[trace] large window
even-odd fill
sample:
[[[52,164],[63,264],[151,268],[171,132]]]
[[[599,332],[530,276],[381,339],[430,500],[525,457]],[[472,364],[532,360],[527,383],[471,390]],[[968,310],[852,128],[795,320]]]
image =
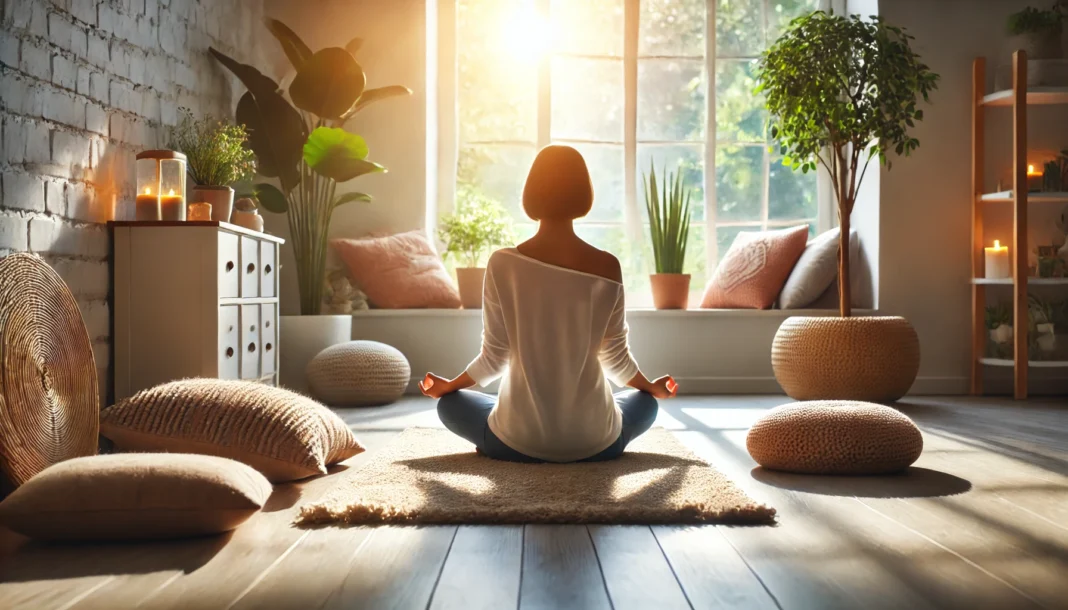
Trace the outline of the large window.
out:
[[[595,201],[592,213],[576,225],[580,236],[620,257],[632,305],[647,305],[652,258],[649,250],[642,177],[651,167],[682,172],[694,188],[695,202],[687,271],[693,274],[693,291],[700,292],[716,263],[740,231],[809,224],[813,233],[827,223],[815,175],[790,171],[767,147],[764,104],[753,92],[755,60],[793,17],[824,6],[825,0],[454,0],[455,29],[457,154],[441,172],[455,173],[454,198],[459,203],[477,192],[497,200],[514,216],[521,240],[532,234],[535,226],[522,214],[521,187],[537,149],[552,142],[572,145],[584,155],[594,181]]]

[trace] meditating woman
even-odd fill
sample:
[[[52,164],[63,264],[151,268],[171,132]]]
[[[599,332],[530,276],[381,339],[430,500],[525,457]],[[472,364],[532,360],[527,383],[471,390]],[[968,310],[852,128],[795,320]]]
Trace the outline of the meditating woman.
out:
[[[430,372],[419,384],[423,394],[438,399],[438,415],[448,429],[473,443],[482,454],[495,459],[529,462],[563,462],[605,460],[620,456],[629,442],[650,428],[658,411],[657,398],[675,397],[677,385],[669,375],[650,382],[640,371],[629,351],[621,269],[617,258],[582,241],[574,232],[573,221],[588,214],[593,204],[593,189],[584,159],[573,147],[550,145],[539,152],[528,175],[523,194],[523,208],[530,218],[540,223],[536,235],[516,247],[495,251],[488,261],[484,284],[482,348],[465,372],[450,381]],[[503,375],[498,398],[465,389],[477,384],[483,387]],[[606,376],[618,385],[635,388],[613,396]]]

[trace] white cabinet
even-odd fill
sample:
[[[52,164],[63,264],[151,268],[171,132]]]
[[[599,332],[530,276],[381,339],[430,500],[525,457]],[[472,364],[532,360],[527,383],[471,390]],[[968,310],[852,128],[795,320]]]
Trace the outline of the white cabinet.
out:
[[[111,222],[112,251],[113,380],[115,401],[164,382],[189,377],[256,380],[277,386],[278,354],[278,248],[284,242],[279,238],[219,222],[163,222]]]

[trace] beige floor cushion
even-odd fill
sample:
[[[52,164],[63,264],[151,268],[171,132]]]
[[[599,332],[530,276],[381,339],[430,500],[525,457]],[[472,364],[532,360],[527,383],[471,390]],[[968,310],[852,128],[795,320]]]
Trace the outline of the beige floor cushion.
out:
[[[784,405],[771,410],[753,425],[747,436],[747,449],[755,461],[765,468],[788,472],[814,474],[884,474],[902,471],[917,460],[922,450],[923,442],[920,431],[908,417],[894,409],[877,404],[854,401],[810,401]]]
[[[263,507],[272,491],[270,483],[254,469],[235,461],[216,457],[190,454],[114,454],[77,458],[56,464],[37,474],[0,503],[0,523],[30,538],[50,540],[109,540],[171,538],[221,533],[234,529]]]
[[[314,397],[332,406],[370,406],[387,404],[396,401],[402,396],[410,381],[411,371],[408,361],[402,353],[392,346],[372,341],[351,341],[326,348],[307,365],[306,372],[309,387]]]
[[[141,392],[103,411],[101,415],[101,434],[115,443],[116,451],[129,451],[198,453],[229,458],[248,464],[274,482],[293,480],[326,473],[327,466],[362,452],[363,448],[344,422],[327,408],[306,396],[260,383],[211,379],[188,379],[164,384]]]

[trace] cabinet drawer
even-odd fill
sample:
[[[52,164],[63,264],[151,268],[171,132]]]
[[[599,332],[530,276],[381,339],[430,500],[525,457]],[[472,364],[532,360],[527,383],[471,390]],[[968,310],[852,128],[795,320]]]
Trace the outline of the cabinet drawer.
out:
[[[260,296],[265,297],[271,297],[276,296],[276,285],[278,272],[277,267],[277,248],[276,244],[266,241],[260,241],[260,258],[259,262],[260,270]]]
[[[260,305],[242,305],[240,330],[241,344],[241,379],[254,379],[259,377],[261,347],[260,342]]]
[[[240,327],[240,308],[236,306],[221,306],[219,310],[218,343],[218,378],[223,379],[241,379],[240,363],[241,359]]]
[[[241,298],[259,297],[260,277],[259,252],[259,241],[250,237],[240,236],[241,260]]]
[[[241,272],[240,268],[239,237],[230,233],[218,232],[218,249],[217,264],[219,283],[218,288],[219,298],[235,298],[239,296],[239,291]]]
[[[261,376],[270,375],[276,371],[277,345],[277,333],[276,318],[277,304],[269,303],[260,305],[261,329],[260,333],[261,353]]]

